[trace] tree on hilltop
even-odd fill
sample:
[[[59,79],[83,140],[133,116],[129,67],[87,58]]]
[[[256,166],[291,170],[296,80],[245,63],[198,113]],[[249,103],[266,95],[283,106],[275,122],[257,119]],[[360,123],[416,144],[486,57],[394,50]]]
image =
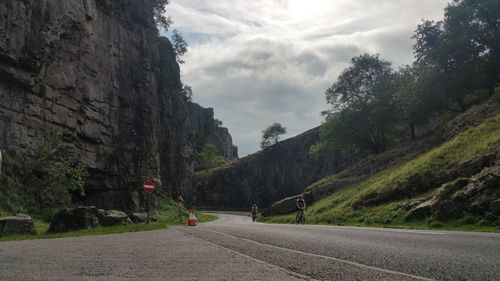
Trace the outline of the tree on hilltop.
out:
[[[261,132],[263,133],[261,144],[261,148],[264,149],[269,147],[279,142],[279,138],[281,134],[286,134],[286,128],[284,127],[279,123],[274,123]]]

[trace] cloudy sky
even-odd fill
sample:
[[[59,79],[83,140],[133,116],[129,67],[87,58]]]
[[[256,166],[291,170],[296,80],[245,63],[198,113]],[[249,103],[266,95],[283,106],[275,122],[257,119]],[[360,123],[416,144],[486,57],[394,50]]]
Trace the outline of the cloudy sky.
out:
[[[324,92],[336,79],[341,71],[347,66],[352,57],[364,53],[378,53],[397,67],[413,61],[411,35],[422,19],[442,19],[447,0],[225,0],[171,0],[167,12],[175,22],[173,27],[181,32],[189,45],[189,51],[181,68],[182,81],[193,87],[194,101],[205,107],[214,107],[216,118],[223,121],[233,137],[233,142],[239,147],[240,157],[258,151],[263,129],[275,122],[281,123],[288,131],[284,138],[291,137],[322,123],[320,112],[330,107],[325,103]]]

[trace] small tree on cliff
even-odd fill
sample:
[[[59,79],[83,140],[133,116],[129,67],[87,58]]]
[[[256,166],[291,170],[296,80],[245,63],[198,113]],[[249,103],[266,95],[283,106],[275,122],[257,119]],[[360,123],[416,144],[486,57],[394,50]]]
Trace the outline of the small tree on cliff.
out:
[[[181,64],[185,62],[181,57],[188,51],[188,46],[187,42],[183,39],[182,35],[175,29],[173,31],[172,39],[172,43],[176,56],[176,58],[177,62]]]
[[[166,10],[166,5],[170,4],[169,3],[169,0],[150,0],[152,1],[153,9],[153,14],[155,23],[167,31],[173,22],[170,16],[165,16]]]
[[[45,205],[52,207],[61,206],[69,204],[71,200],[71,194],[84,195],[84,186],[89,173],[84,165],[76,161],[64,147],[62,143],[61,137],[55,129],[49,128],[45,128],[40,131],[42,138],[42,144],[37,148],[35,152],[38,159],[43,165],[45,172],[40,180],[39,200]]]
[[[279,139],[279,136],[286,133],[287,132],[285,127],[284,127],[279,123],[275,123],[267,127],[264,131],[263,129],[263,134],[261,144],[261,148],[264,149],[278,143]]]

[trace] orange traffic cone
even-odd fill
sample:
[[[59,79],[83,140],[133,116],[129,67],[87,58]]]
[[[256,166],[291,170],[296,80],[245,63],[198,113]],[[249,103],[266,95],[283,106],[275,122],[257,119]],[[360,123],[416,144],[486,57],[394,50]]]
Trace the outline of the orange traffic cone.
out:
[[[189,210],[189,216],[188,220],[187,225],[192,226],[196,226],[197,224],[197,219],[195,215],[194,216],[194,211],[191,207]]]

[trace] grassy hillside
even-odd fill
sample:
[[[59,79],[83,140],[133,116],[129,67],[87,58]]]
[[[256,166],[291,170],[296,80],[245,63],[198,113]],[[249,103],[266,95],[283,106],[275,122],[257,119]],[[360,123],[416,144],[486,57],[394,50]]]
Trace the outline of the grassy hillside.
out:
[[[392,227],[399,226],[425,228],[472,229],[481,230],[500,231],[500,220],[496,218],[489,219],[464,211],[458,216],[447,218],[427,218],[408,220],[409,209],[404,208],[404,204],[410,199],[429,198],[442,192],[441,184],[432,186],[432,181],[445,171],[452,171],[461,164],[483,155],[498,155],[500,144],[500,113],[494,117],[487,120],[479,126],[470,129],[458,135],[451,140],[438,147],[403,164],[389,168],[373,175],[360,183],[349,187],[326,198],[314,204],[306,211],[307,223],[369,226],[383,226]],[[294,214],[265,218],[264,221],[286,223],[294,222]],[[326,181],[334,179],[335,175],[321,180]],[[469,177],[473,175],[462,175]],[[500,187],[495,187],[498,191]]]

